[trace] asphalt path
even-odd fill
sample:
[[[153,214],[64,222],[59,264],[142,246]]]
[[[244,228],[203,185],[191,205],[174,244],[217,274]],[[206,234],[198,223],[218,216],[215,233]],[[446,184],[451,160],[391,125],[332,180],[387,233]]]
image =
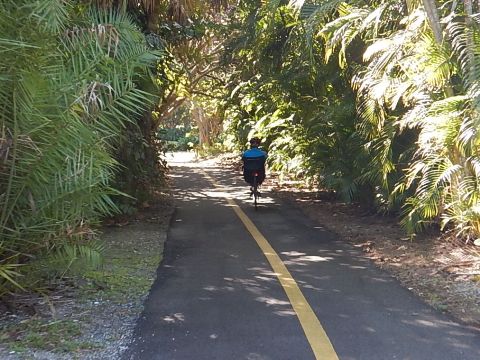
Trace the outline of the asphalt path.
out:
[[[258,211],[254,210],[241,178],[220,168],[190,163],[176,163],[171,174],[175,184],[176,211],[167,240],[164,260],[158,270],[157,278],[145,303],[145,309],[135,329],[134,341],[124,355],[124,359],[166,360],[183,359],[207,360],[220,359],[277,360],[332,359],[315,354],[290,300],[267,259],[226,198],[232,198],[270,244],[290,273],[325,331],[340,360],[382,360],[391,359],[414,360],[480,360],[480,333],[455,321],[425,304],[397,282],[394,278],[377,268],[359,252],[288,204],[264,194]],[[215,187],[209,178],[215,179]]]

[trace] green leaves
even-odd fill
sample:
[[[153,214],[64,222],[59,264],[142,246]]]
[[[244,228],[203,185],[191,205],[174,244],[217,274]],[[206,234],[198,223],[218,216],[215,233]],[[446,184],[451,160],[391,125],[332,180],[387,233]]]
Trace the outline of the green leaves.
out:
[[[236,53],[240,63],[229,102],[230,129],[242,146],[249,132],[262,133],[270,147],[270,162],[274,169],[315,177],[327,186],[332,187],[347,200],[358,199],[374,204],[380,210],[403,209],[403,224],[410,234],[436,223],[467,238],[478,238],[480,231],[479,206],[480,112],[480,23],[477,15],[473,15],[459,3],[453,8],[445,3],[437,9],[430,7],[426,10],[421,1],[362,1],[344,2],[332,0],[305,4],[295,16],[299,23],[288,29],[288,41],[279,43],[290,22],[281,22],[281,4],[275,0],[266,5],[250,6],[249,24],[255,19],[256,31],[245,32],[243,39],[234,42],[239,48]],[[438,12],[441,19],[434,24],[428,21]]]
[[[119,166],[114,158],[126,124],[133,121],[132,117],[141,115],[154,99],[153,95],[137,88],[136,82],[149,75],[150,68],[155,68],[159,53],[149,49],[142,34],[127,16],[116,12],[93,10],[79,14],[73,10],[73,1],[41,0],[33,2],[21,2],[15,6],[10,2],[1,2],[0,9],[2,16],[0,23],[0,50],[4,52],[0,60],[0,103],[1,111],[0,144],[0,255],[0,279],[0,291],[7,291],[10,285],[18,286],[17,278],[22,271],[18,265],[36,253],[46,257],[55,248],[54,257],[68,259],[57,262],[60,275],[68,270],[79,260],[99,264],[100,253],[84,246],[95,235],[91,229],[102,216],[111,215],[119,211],[110,197],[122,195],[110,185]]]

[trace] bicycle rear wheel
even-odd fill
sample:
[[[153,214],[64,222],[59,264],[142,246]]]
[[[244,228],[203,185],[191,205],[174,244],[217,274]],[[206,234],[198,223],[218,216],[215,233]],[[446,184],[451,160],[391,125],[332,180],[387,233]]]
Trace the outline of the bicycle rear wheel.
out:
[[[258,183],[257,178],[258,180],[258,175],[255,174],[253,180],[253,188],[254,202],[255,210],[259,209],[258,208]]]

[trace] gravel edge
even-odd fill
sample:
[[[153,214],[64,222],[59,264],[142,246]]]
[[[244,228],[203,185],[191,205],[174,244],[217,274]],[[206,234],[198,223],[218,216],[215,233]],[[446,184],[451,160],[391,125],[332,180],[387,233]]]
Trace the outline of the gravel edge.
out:
[[[0,360],[11,360],[37,359],[46,360],[64,360],[71,359],[100,360],[119,359],[132,340],[134,329],[137,321],[143,310],[143,304],[155,279],[159,263],[141,263],[132,271],[132,264],[127,261],[120,270],[129,273],[135,272],[135,278],[143,277],[142,288],[137,292],[123,294],[121,301],[104,298],[99,294],[87,297],[74,293],[67,297],[49,294],[50,302],[37,296],[29,300],[35,304],[36,313],[33,317],[26,314],[14,314],[6,313],[0,314],[0,330],[8,326],[15,326],[40,316],[44,322],[52,323],[61,319],[73,322],[81,328],[81,333],[72,340],[77,342],[89,344],[88,349],[71,352],[60,352],[41,350],[24,346],[21,341],[17,344],[23,348],[19,351],[13,346],[0,343]],[[170,194],[165,203],[148,210],[137,219],[122,227],[116,226],[104,228],[101,237],[105,242],[108,249],[115,249],[115,258],[122,257],[128,260],[132,252],[141,254],[142,248],[146,253],[157,252],[157,256],[161,259],[171,220],[174,213],[174,204]],[[107,263],[110,254],[107,250],[105,257]]]

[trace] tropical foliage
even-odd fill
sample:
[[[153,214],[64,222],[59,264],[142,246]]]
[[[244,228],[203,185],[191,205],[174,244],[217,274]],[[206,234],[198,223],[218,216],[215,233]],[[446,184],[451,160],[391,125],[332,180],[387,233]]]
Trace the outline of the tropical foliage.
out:
[[[0,147],[1,160],[0,175],[0,240],[0,289],[6,290],[5,282],[18,283],[22,279],[15,279],[26,259],[31,263],[63,254],[70,259],[69,263],[85,258],[98,259],[99,248],[93,244],[94,234],[91,227],[101,216],[110,215],[118,210],[110,197],[119,193],[109,185],[116,172],[115,150],[121,140],[122,131],[135,115],[140,115],[153,99],[152,95],[137,88],[136,82],[148,75],[148,69],[154,66],[160,54],[149,49],[142,34],[125,14],[98,10],[63,1],[5,1],[0,4],[0,29],[1,37],[0,77],[1,130]],[[90,262],[98,265],[97,259]]]
[[[421,1],[350,1],[326,0],[313,2],[291,1],[246,2],[239,6],[231,22],[235,24],[236,36],[228,43],[227,60],[233,67],[229,81],[231,91],[225,102],[225,120],[230,132],[229,142],[232,146],[244,147],[248,136],[256,132],[265,138],[270,152],[271,166],[275,169],[292,172],[300,176],[317,180],[325,186],[333,188],[346,200],[359,200],[380,211],[401,211],[405,228],[411,234],[438,223],[445,229],[456,229],[456,235],[474,240],[480,235],[478,202],[479,192],[478,82],[479,10],[476,3]]]
[[[151,191],[165,170],[157,157],[164,139],[177,132],[172,127],[188,123],[188,134],[203,147],[222,145],[237,150],[245,147],[249,137],[256,133],[265,139],[271,169],[332,189],[346,201],[359,201],[375,211],[398,213],[410,235],[437,224],[467,241],[480,237],[479,71],[480,21],[478,2],[457,2],[426,0],[348,1],[332,0],[299,1],[275,0],[266,1],[118,0],[7,0],[0,2],[0,293],[29,283],[20,275],[44,268],[41,274],[61,276],[86,264],[100,265],[102,246],[96,240],[94,226],[100,219],[149,199]]]
[[[5,0],[0,5],[0,209],[0,296],[14,288],[35,287],[37,281],[84,270],[88,266],[100,266],[102,246],[97,239],[95,226],[103,217],[130,210],[150,199],[165,171],[165,165],[159,160],[159,154],[164,148],[157,136],[158,129],[186,103],[192,108],[195,88],[208,75],[220,52],[215,36],[221,28],[218,12],[228,6],[228,1],[214,0],[210,2],[174,0],[155,1],[105,0],[54,0],[22,1]]]

